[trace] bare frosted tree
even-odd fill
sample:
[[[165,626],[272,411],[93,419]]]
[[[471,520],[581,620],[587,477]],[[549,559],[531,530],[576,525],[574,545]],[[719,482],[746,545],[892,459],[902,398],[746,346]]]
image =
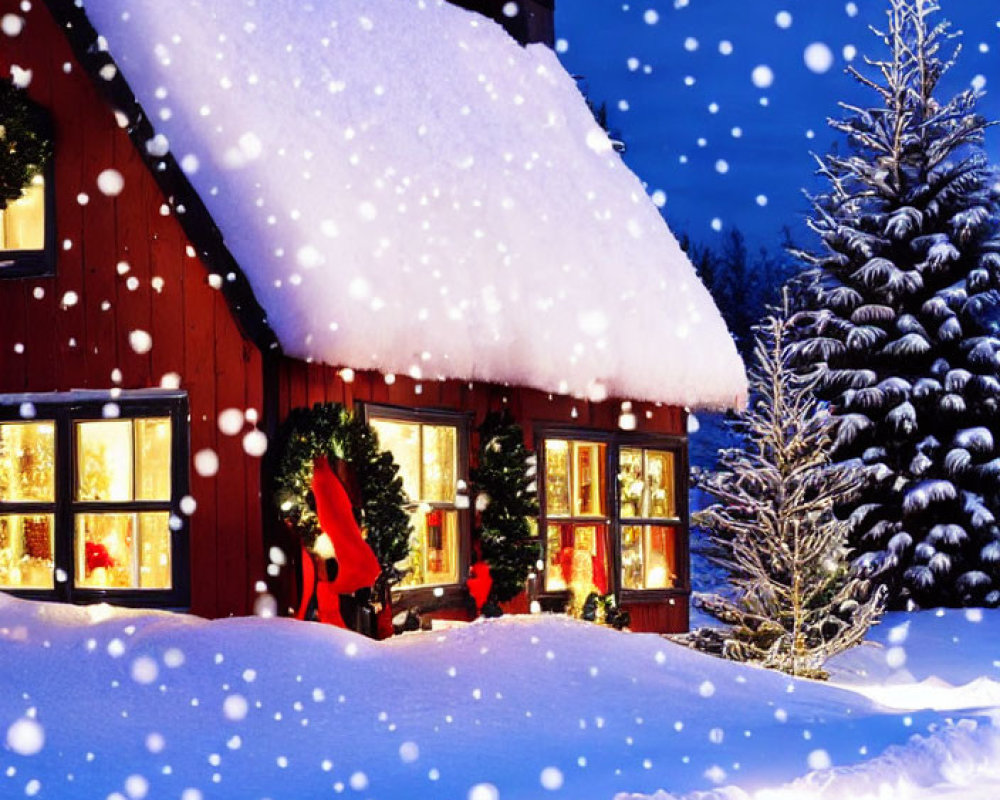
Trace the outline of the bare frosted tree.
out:
[[[743,447],[724,450],[720,455],[721,470],[701,476],[697,484],[719,501],[696,516],[695,523],[707,530],[710,544],[709,557],[728,571],[734,590],[731,597],[703,594],[695,602],[729,627],[724,631],[703,628],[690,636],[689,644],[736,660],[757,662],[798,676],[825,677],[822,665],[830,656],[858,644],[883,611],[884,592],[849,574],[846,523],[835,518],[834,507],[858,491],[863,474],[846,466],[832,465],[829,459],[831,418],[812,393],[819,375],[802,375],[791,368],[786,344],[788,321],[771,315],[758,328],[751,380],[754,402],[735,424],[743,437]]]

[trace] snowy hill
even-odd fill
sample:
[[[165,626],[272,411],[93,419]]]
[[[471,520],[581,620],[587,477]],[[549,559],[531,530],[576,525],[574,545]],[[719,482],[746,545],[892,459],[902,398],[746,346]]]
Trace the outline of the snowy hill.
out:
[[[950,717],[975,716],[979,722],[949,725],[943,712],[925,711],[918,692],[904,709],[881,704],[856,691],[886,650],[873,644],[837,668],[841,686],[821,684],[714,660],[653,635],[625,634],[556,616],[509,618],[377,643],[337,629],[279,619],[237,619],[209,622],[178,615],[32,603],[0,595],[0,735],[6,734],[6,748],[0,752],[0,796],[11,797],[147,798],[307,798],[342,794],[360,798],[447,798],[489,800],[553,797],[611,800],[618,793],[668,791],[675,796],[728,784],[747,791],[781,786],[814,770],[863,763],[849,774],[923,786],[991,781],[995,798],[1000,782],[987,760],[999,745],[995,731],[966,694],[952,694]],[[974,674],[993,686],[998,676],[978,644],[995,640],[1000,614],[985,612],[980,623],[965,620],[955,658],[940,661],[964,681]],[[929,664],[942,655],[933,615],[907,617],[908,664],[929,663],[905,681],[934,672],[941,681],[950,677]],[[887,747],[903,745],[916,733],[925,738],[886,760],[877,758]],[[913,756],[930,752],[943,758],[939,769]],[[858,797],[863,794],[798,794],[772,797]],[[733,789],[714,797],[747,797]],[[887,634],[907,621],[898,619],[884,629]]]

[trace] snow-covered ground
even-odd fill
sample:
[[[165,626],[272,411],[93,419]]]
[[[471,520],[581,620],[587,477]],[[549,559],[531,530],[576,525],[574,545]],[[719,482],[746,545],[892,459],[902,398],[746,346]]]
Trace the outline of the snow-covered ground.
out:
[[[62,606],[16,600],[0,594],[0,768],[0,797],[209,799],[214,798],[448,798],[482,800],[558,797],[582,800],[637,796],[770,800],[928,798],[994,798],[1000,795],[1000,738],[990,716],[1000,711],[1000,612],[891,615],[869,644],[836,660],[833,683],[824,684],[715,660],[653,635],[623,633],[556,616],[506,618],[377,643],[337,629],[282,619],[237,619],[209,622],[179,615]]]

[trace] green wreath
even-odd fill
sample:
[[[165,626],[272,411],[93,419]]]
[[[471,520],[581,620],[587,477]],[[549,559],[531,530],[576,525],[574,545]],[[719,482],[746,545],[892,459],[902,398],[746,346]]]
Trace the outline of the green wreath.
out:
[[[407,557],[409,550],[410,522],[404,507],[406,500],[398,467],[390,453],[380,451],[376,434],[366,422],[340,404],[327,403],[293,410],[282,428],[283,447],[275,478],[275,498],[280,517],[296,531],[306,545],[311,548],[320,532],[311,485],[314,459],[321,455],[344,461],[353,471],[361,501],[353,508],[356,521],[366,532],[366,538],[382,567],[382,578],[390,585],[403,576],[395,565]]]
[[[28,98],[26,91],[14,85],[10,79],[0,79],[0,210],[5,209],[8,203],[21,197],[25,186],[43,170],[52,150],[51,143],[39,112]]]

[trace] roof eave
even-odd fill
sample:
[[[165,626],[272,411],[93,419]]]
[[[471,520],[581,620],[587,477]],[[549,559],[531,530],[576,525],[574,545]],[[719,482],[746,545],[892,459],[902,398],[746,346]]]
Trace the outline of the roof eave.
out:
[[[127,118],[127,132],[140,157],[164,195],[173,215],[178,221],[209,274],[217,276],[219,287],[242,333],[265,355],[281,353],[280,344],[245,274],[227,247],[215,222],[172,154],[153,155],[146,146],[156,135],[146,113],[111,55],[98,45],[99,36],[82,8],[71,0],[42,0],[63,32],[77,59],[97,90],[115,111]],[[103,76],[113,72],[109,78]]]

